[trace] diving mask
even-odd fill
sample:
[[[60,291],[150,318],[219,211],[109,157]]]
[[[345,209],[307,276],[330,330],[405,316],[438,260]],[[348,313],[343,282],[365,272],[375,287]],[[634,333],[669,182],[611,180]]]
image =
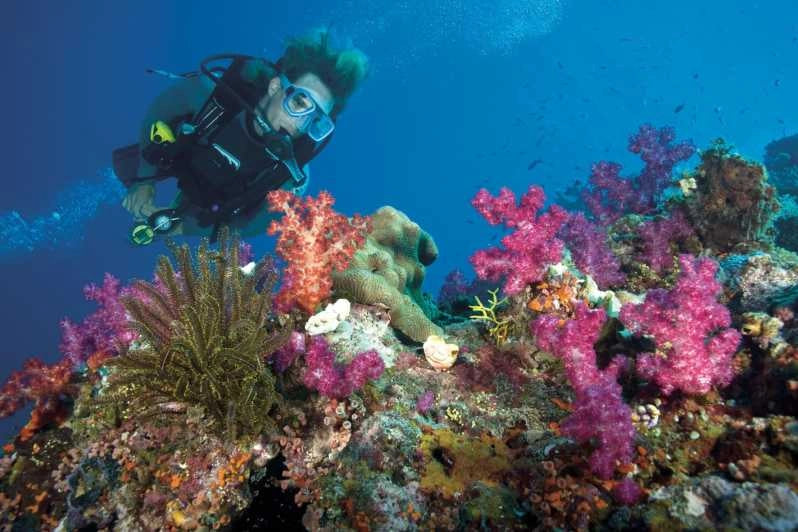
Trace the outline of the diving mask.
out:
[[[322,108],[309,90],[291,83],[282,73],[280,77],[284,93],[283,102],[283,109],[294,121],[299,131],[308,135],[313,141],[318,142],[323,140],[333,132],[335,125],[333,120]]]

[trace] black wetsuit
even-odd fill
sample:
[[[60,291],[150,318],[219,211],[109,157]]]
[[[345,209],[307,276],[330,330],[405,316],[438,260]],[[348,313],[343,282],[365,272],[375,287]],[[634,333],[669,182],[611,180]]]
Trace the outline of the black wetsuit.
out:
[[[278,215],[268,212],[263,186],[247,188],[247,184],[257,175],[272,179],[282,188],[301,195],[307,187],[307,179],[298,184],[281,163],[264,158],[254,143],[242,142],[243,139],[257,140],[249,115],[242,109],[225,121],[218,131],[214,131],[212,140],[204,145],[192,145],[173,172],[181,191],[171,206],[179,210],[182,223],[182,234],[212,235],[221,223],[237,230],[244,236],[263,234],[271,219]],[[203,75],[178,81],[159,95],[152,103],[146,112],[139,138],[140,155],[136,177],[139,182],[150,183],[164,178],[164,171],[148,161],[143,154],[150,143],[150,128],[157,119],[173,125],[192,116],[194,122],[199,122],[202,115],[198,115],[214,91],[215,84]],[[221,220],[217,219],[218,206],[227,202],[237,207],[234,211],[229,210]],[[306,163],[302,169],[306,177],[310,173]],[[232,175],[228,162],[236,165]]]

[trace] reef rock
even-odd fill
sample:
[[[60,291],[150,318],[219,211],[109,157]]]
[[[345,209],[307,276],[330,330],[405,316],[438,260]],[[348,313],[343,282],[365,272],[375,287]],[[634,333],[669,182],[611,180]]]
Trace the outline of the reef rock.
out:
[[[798,525],[798,495],[785,484],[758,483],[746,482],[739,484],[730,482],[718,476],[706,476],[681,485],[661,488],[651,494],[648,511],[644,515],[651,529],[661,529],[664,525],[668,529],[713,530],[795,530]]]

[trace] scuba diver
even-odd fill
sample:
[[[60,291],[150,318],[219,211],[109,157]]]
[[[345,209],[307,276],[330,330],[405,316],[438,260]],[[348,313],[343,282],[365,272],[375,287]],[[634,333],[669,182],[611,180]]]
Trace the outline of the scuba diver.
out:
[[[368,69],[366,55],[354,48],[340,50],[331,48],[329,30],[321,30],[307,37],[289,39],[283,57],[273,64],[264,59],[236,54],[215,55],[201,62],[200,71],[177,75],[155,70],[179,81],[156,98],[147,111],[138,143],[115,150],[113,154],[114,172],[129,191],[122,204],[137,221],[130,235],[135,244],[148,244],[158,235],[208,235],[213,243],[221,226],[227,226],[246,237],[264,233],[273,215],[267,209],[266,193],[281,187],[300,195],[304,193],[309,179],[308,163],[329,143],[338,117],[348,98],[364,78]],[[176,178],[179,193],[168,209],[155,208],[155,183],[172,177]]]

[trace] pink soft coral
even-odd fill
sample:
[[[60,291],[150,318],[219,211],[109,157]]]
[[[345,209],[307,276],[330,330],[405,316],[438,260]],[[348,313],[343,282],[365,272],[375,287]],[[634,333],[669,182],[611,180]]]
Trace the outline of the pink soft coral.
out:
[[[593,165],[588,187],[583,193],[583,199],[597,221],[603,225],[609,225],[626,213],[637,213],[644,214],[652,212],[662,199],[662,192],[670,184],[673,167],[680,162],[689,159],[696,150],[690,140],[674,144],[675,133],[672,127],[657,128],[645,123],[629,140],[629,151],[639,155],[646,165],[638,176],[627,179],[620,176],[621,166],[617,163],[601,161]]]
[[[128,344],[137,337],[131,326],[121,299],[133,293],[132,289],[121,287],[120,281],[110,274],[106,272],[102,285],[89,284],[83,288],[86,299],[97,303],[99,307],[96,311],[87,317],[78,326],[66,318],[61,321],[62,335],[60,350],[72,363],[79,364],[95,353],[100,351],[115,354],[119,343]]]
[[[733,377],[732,358],[742,336],[738,331],[729,327],[731,319],[728,309],[716,300],[723,288],[715,279],[717,264],[709,258],[695,259],[690,255],[680,255],[679,260],[681,274],[676,284],[671,290],[657,289],[647,292],[644,303],[623,305],[619,318],[632,332],[651,336],[657,347],[657,353],[643,353],[638,357],[637,368],[641,375],[655,381],[667,396],[677,389],[690,394],[702,394],[708,392],[714,385],[727,386]]]
[[[530,186],[517,205],[514,193],[506,187],[502,187],[498,196],[493,196],[485,189],[480,189],[472,201],[472,206],[492,225],[501,224],[514,231],[500,239],[504,249],[492,248],[478,251],[471,256],[470,261],[479,279],[496,280],[504,279],[504,292],[509,295],[517,294],[527,286],[540,280],[547,266],[561,260],[564,243],[555,236],[567,217],[567,212],[557,205],[552,205],[547,213],[536,215],[546,201],[543,189],[537,186]]]
[[[590,310],[584,302],[577,302],[573,319],[565,321],[555,315],[543,315],[531,324],[531,330],[539,347],[561,358],[569,381],[575,392],[572,414],[561,425],[562,433],[582,443],[595,439],[597,446],[590,458],[591,470],[601,478],[611,478],[617,462],[629,463],[634,456],[633,447],[635,431],[631,421],[631,410],[623,401],[617,378],[627,359],[617,356],[605,370],[599,370],[593,346],[598,339],[607,315],[603,309]]]
[[[280,233],[275,251],[288,262],[282,285],[276,299],[277,306],[286,309],[297,305],[307,313],[313,313],[319,303],[330,295],[332,287],[331,272],[344,270],[348,265],[355,251],[364,244],[369,225],[369,219],[355,215],[350,219],[332,210],[334,199],[329,193],[322,191],[317,198],[310,197],[303,199],[286,190],[276,190],[268,193],[269,211],[285,213],[280,220],[273,220],[268,230],[268,234]]]
[[[620,285],[626,280],[626,276],[622,273],[619,259],[615,256],[607,243],[607,232],[596,223],[587,220],[583,213],[579,212],[571,215],[558,234],[566,243],[576,266],[582,271],[590,275],[600,288],[604,289],[614,285]]]
[[[372,350],[358,354],[348,365],[337,364],[335,360],[335,355],[322,336],[314,336],[305,354],[307,366],[304,374],[303,381],[308,388],[316,390],[322,395],[332,398],[344,398],[361,388],[367,381],[379,378],[385,369],[384,363],[378,353]]]
[[[672,243],[687,238],[693,234],[693,230],[682,211],[676,209],[669,218],[645,221],[638,229],[638,233],[643,242],[643,251],[638,259],[646,264],[659,274],[673,265],[673,254],[671,250]]]

